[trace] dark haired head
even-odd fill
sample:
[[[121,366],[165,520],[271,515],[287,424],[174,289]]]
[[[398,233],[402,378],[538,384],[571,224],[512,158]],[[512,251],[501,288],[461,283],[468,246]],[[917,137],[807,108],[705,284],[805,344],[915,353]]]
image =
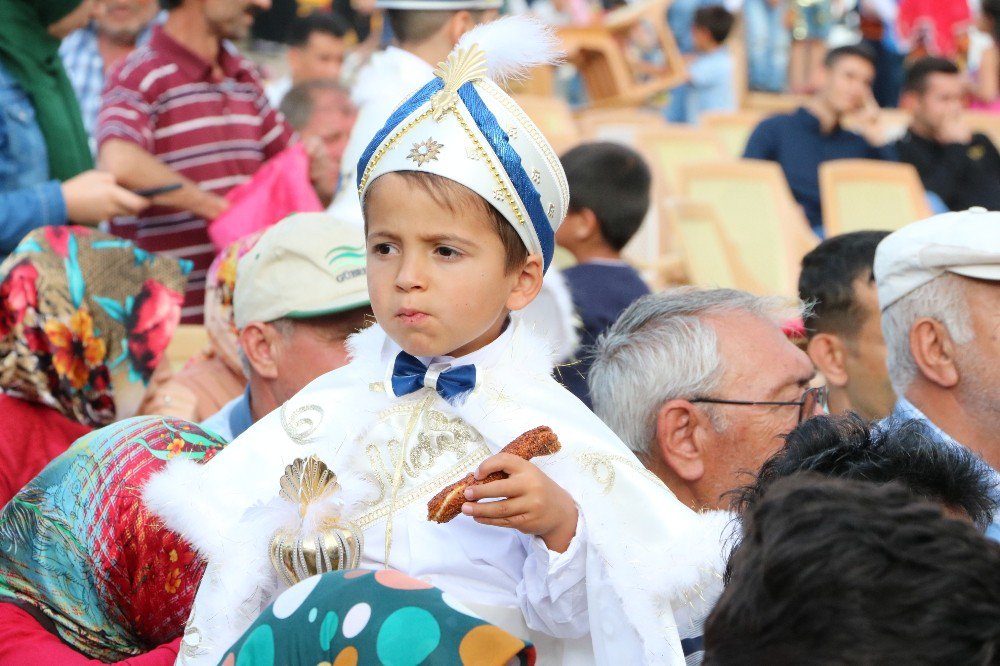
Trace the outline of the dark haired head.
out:
[[[340,15],[317,11],[301,17],[295,17],[290,24],[286,40],[286,44],[293,47],[304,47],[312,34],[325,34],[338,39],[344,38],[350,31],[351,27]]]
[[[960,75],[960,70],[956,63],[946,58],[929,56],[920,59],[912,63],[907,69],[903,86],[903,92],[915,92],[921,94],[926,91],[928,78],[933,74]]]
[[[810,337],[817,332],[831,332],[849,336],[859,330],[864,315],[854,284],[859,277],[874,282],[873,265],[876,247],[889,233],[884,231],[862,231],[844,234],[827,239],[803,257],[798,286],[799,298],[804,302],[813,304],[812,316],[806,323],[807,333]]]
[[[419,44],[425,42],[433,36],[459,11],[466,11],[471,15],[474,23],[479,23],[485,12],[481,10],[455,10],[451,9],[435,10],[403,9],[388,9],[385,13],[393,34],[400,44]]]
[[[872,48],[863,43],[854,44],[837,47],[827,52],[823,62],[826,69],[831,69],[837,62],[846,57],[856,57],[861,58],[867,61],[874,67],[876,66],[876,54]]]
[[[184,0],[159,0],[160,7],[165,10],[169,11],[177,8],[182,5]]]
[[[995,42],[1000,43],[1000,0],[982,0],[981,5],[982,15],[986,17],[991,24],[992,30],[992,36]]]
[[[591,210],[597,219],[604,240],[615,250],[621,250],[635,234],[648,211],[650,199],[651,173],[643,158],[630,148],[610,142],[592,142],[575,147],[562,156],[561,162],[565,170],[570,193],[569,211]]]
[[[729,35],[734,23],[734,15],[728,11],[721,5],[711,5],[699,9],[695,12],[692,25],[707,30],[717,44],[721,44]]]
[[[731,579],[706,623],[704,665],[713,666],[744,664],[808,664],[821,666],[851,664],[996,664],[1000,655],[1000,545],[990,541],[965,522],[945,518],[939,505],[918,500],[899,484],[880,485],[801,474],[775,483],[744,519],[742,544],[730,557]]]
[[[751,513],[771,486],[783,478],[802,472],[810,472],[824,476],[883,484],[896,481],[915,495],[967,516],[978,528],[985,529],[992,519],[996,505],[993,498],[996,488],[993,471],[984,462],[965,448],[939,442],[925,424],[918,420],[885,422],[874,426],[854,414],[815,417],[801,424],[787,436],[784,447],[762,466],[755,482],[735,492],[734,510],[742,514]]]

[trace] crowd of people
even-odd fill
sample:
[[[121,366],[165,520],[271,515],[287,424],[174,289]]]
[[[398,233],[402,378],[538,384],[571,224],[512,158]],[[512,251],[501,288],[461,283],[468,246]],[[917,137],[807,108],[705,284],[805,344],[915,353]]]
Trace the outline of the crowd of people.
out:
[[[287,26],[287,75],[271,78],[239,49],[270,0],[2,0],[0,20],[0,664],[214,665],[267,664],[595,664],[1000,663],[1000,464],[997,319],[1000,308],[1000,152],[961,120],[968,101],[989,107],[1000,86],[996,47],[980,54],[974,82],[968,75],[969,6],[960,3],[859,2],[862,42],[827,48],[837,4],[822,0],[674,1],[665,19],[688,58],[688,74],[663,111],[676,123],[734,104],[729,36],[742,22],[752,88],[809,92],[800,109],[764,119],[748,138],[746,157],[778,162],[810,225],[822,236],[818,165],[837,158],[901,159],[916,166],[936,214],[893,231],[860,231],[826,238],[802,258],[797,298],[689,284],[653,291],[622,255],[655,204],[656,173],[634,147],[598,140],[557,153],[507,89],[534,68],[560,65],[555,21],[580,22],[589,8],[573,1],[504,8],[500,0],[378,0],[374,3],[312,3]],[[180,324],[205,331],[206,348],[174,369],[167,352]],[[896,79],[911,125],[890,137],[878,107]],[[980,24],[991,32],[1000,9],[983,0]]]

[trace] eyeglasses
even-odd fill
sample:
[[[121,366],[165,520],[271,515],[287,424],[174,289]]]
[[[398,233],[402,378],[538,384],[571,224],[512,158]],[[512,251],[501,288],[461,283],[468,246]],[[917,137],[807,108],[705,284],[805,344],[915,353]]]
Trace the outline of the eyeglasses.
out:
[[[688,401],[692,403],[702,403],[753,406],[799,406],[799,413],[797,423],[801,423],[815,415],[818,407],[824,413],[828,413],[828,389],[826,385],[818,387],[810,388],[806,390],[799,401],[745,401],[702,398],[696,398]]]

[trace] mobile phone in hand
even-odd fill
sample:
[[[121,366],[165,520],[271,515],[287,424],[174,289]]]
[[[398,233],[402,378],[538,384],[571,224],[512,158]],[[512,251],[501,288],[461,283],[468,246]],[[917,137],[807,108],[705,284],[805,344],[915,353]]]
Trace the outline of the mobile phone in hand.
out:
[[[149,188],[135,189],[132,192],[142,197],[147,198],[175,191],[183,187],[183,183],[173,183],[171,184]]]

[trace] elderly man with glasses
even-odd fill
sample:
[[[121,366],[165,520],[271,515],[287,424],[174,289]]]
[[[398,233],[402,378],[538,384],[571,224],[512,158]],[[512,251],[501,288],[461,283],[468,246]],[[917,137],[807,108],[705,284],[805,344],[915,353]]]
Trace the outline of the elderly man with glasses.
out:
[[[792,344],[783,333],[781,324],[798,315],[783,297],[760,297],[732,289],[708,290],[684,288],[649,295],[632,304],[597,343],[589,383],[595,411],[680,500],[696,510],[729,508],[728,492],[751,481],[765,460],[782,447],[784,436],[803,420],[826,411],[826,387],[811,387],[816,373],[807,355]]]

